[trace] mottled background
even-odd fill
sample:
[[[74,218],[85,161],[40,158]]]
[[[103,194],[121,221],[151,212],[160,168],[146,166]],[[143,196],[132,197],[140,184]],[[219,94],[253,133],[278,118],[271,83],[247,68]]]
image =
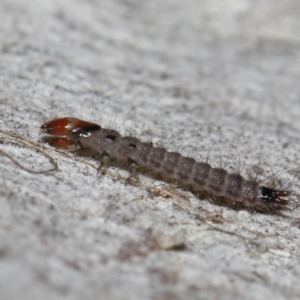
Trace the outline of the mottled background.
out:
[[[0,204],[0,299],[9,299],[272,299],[300,299],[300,223],[298,199],[299,184],[300,112],[300,2],[296,0],[267,0],[263,1],[241,0],[155,0],[151,1],[125,0],[84,1],[80,0],[40,0],[0,0],[0,151]],[[96,176],[97,160],[92,157],[65,152],[61,153],[42,143],[38,128],[44,121],[61,116],[75,116],[115,128],[124,134],[132,132],[143,140],[151,140],[168,148],[204,160],[209,156],[209,161],[214,167],[222,165],[232,172],[238,171],[249,178],[257,171],[264,184],[276,184],[293,191],[290,204],[291,210],[284,212],[285,216],[258,213],[238,206],[212,202],[170,183],[163,182],[152,176],[142,175],[140,187],[124,184],[129,172],[115,164],[105,176]],[[58,170],[41,174],[31,173],[51,169],[57,163]]]

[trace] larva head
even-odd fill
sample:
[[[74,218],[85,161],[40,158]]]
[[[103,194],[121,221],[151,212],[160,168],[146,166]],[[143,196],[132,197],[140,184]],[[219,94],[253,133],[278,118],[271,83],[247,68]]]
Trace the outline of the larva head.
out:
[[[89,136],[95,131],[101,129],[101,126],[97,125],[98,124],[87,122],[76,118],[68,117],[64,117],[66,118],[61,118],[52,120],[43,124],[41,127],[41,132],[44,133],[57,136],[62,136],[75,137]]]
[[[276,207],[280,207],[284,206],[288,204],[288,200],[282,198],[289,196],[291,192],[287,191],[278,191],[262,186],[261,189],[261,201],[266,205],[272,207],[272,206]]]

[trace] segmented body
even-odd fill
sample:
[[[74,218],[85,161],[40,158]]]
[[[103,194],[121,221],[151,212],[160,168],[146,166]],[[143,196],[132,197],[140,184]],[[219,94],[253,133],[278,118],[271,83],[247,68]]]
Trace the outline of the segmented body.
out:
[[[100,153],[105,153],[109,156],[120,160],[133,162],[154,172],[162,174],[164,178],[174,179],[178,182],[184,185],[190,185],[194,190],[205,191],[213,196],[223,197],[233,202],[242,202],[247,206],[260,207],[270,209],[277,209],[287,204],[288,200],[281,198],[287,196],[291,193],[287,191],[278,191],[267,187],[261,186],[255,181],[245,179],[239,174],[230,174],[224,169],[211,167],[208,163],[202,162],[197,162],[192,158],[183,156],[176,152],[168,152],[165,148],[155,147],[150,143],[143,142],[136,138],[131,136],[123,136],[117,131],[103,128],[99,125],[73,118],[64,118],[51,121],[42,125],[42,132],[53,135],[65,137],[60,144],[64,146],[74,144],[84,148],[89,148]]]

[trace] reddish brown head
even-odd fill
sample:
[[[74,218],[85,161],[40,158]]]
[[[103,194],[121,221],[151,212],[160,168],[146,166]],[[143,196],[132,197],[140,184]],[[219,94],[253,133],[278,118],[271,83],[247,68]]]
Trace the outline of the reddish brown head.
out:
[[[66,117],[64,118],[54,119],[54,120],[44,123],[41,127],[41,132],[44,133],[57,136],[63,136],[74,137],[89,136],[95,131],[101,129],[101,126],[97,125],[98,124],[88,122],[75,118],[70,117]]]

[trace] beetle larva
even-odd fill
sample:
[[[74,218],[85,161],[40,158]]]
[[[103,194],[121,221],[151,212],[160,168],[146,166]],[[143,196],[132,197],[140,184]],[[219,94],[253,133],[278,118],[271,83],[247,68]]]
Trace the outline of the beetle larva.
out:
[[[58,137],[55,141],[54,145],[58,147],[67,147],[71,146],[89,148],[96,152],[101,153],[103,158],[101,164],[107,164],[110,157],[123,161],[128,161],[132,168],[136,165],[144,167],[156,173],[162,174],[164,178],[173,179],[182,184],[191,186],[194,190],[205,191],[213,196],[222,197],[233,202],[242,202],[245,206],[258,207],[262,209],[275,210],[279,209],[288,204],[288,200],[283,198],[288,196],[291,192],[283,190],[277,190],[261,185],[253,180],[247,180],[239,174],[229,174],[225,169],[212,167],[207,163],[201,162],[197,162],[192,158],[183,156],[176,152],[168,152],[165,148],[159,147],[155,147],[150,143],[143,142],[136,138],[131,136],[123,136],[115,130],[103,128],[97,124],[70,117],[66,117],[47,122],[41,126],[41,132]]]

